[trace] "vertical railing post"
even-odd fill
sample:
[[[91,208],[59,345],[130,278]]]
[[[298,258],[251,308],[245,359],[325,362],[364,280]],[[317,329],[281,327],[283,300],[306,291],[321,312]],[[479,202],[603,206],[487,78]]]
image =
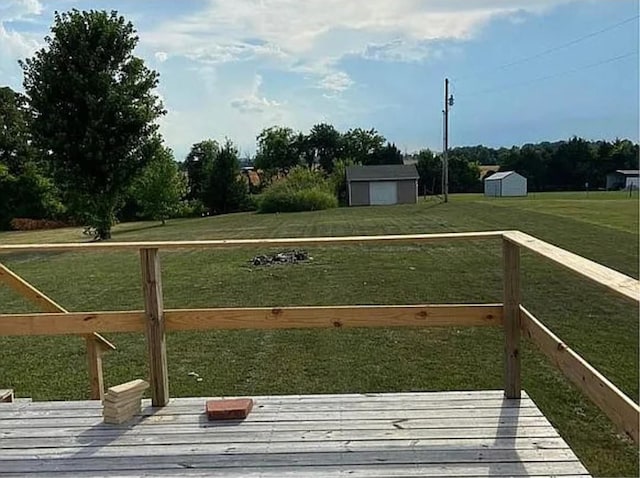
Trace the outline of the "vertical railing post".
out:
[[[505,344],[505,382],[504,389],[506,398],[521,398],[520,331],[520,304],[521,300],[520,281],[520,251],[519,246],[503,238],[503,313]]]
[[[143,289],[146,319],[146,334],[148,349],[152,406],[166,406],[169,400],[165,329],[160,261],[158,248],[141,248],[140,253]]]
[[[102,357],[103,351],[102,347],[98,342],[94,335],[87,335],[85,338],[87,353],[87,359],[90,388],[90,396],[91,400],[104,400],[104,387],[102,361]]]

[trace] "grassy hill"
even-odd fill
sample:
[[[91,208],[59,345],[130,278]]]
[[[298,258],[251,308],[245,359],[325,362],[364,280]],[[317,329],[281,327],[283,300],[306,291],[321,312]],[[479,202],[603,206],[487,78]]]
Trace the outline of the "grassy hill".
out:
[[[192,332],[168,335],[170,385],[173,396],[202,396],[218,394],[260,394],[467,389],[500,389],[502,385],[502,336],[499,329],[414,329]],[[486,302],[501,301],[500,244],[475,242],[455,245],[393,246],[341,246],[308,248],[313,260],[306,264],[254,268],[248,262],[254,255],[274,251],[267,248],[250,248],[221,251],[179,251],[162,253],[165,307],[266,306]],[[316,212],[273,215],[244,214],[171,221],[164,227],[149,223],[125,223],[114,228],[113,240],[170,240],[408,233],[519,229],[638,278],[638,201],[618,193],[533,194],[527,198],[487,199],[477,195],[454,196],[448,205],[426,200],[417,205],[342,209]],[[638,400],[638,308],[551,264],[523,254],[523,303],[557,334],[633,398]],[[12,254],[0,260],[70,310],[142,309],[142,301],[137,254],[105,253]],[[617,436],[610,423],[535,350],[527,346],[523,352],[523,386],[595,475],[637,475],[638,461],[634,447]],[[14,387],[19,395],[42,399],[76,399],[88,396],[83,340],[70,337],[1,338],[0,387]],[[107,337],[119,347],[105,359],[105,380],[109,385],[147,374],[143,335],[112,334]],[[64,242],[84,240],[78,228],[49,231],[0,233],[0,243]],[[31,311],[33,307],[0,286],[0,310],[5,313]],[[197,382],[187,374],[195,370],[205,380]]]

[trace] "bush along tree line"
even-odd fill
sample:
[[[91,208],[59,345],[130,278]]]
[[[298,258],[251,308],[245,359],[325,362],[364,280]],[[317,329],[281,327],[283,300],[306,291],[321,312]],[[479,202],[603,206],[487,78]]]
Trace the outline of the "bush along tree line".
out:
[[[139,40],[133,25],[115,12],[73,10],[56,16],[43,48],[21,63],[24,75],[24,95],[6,87],[0,88],[0,228],[32,228],[70,224],[90,225],[98,239],[108,239],[116,220],[152,219],[165,222],[167,218],[226,213],[251,209],[268,212],[324,209],[346,203],[346,168],[350,165],[402,164],[402,152],[374,129],[353,128],[342,133],[328,123],[315,124],[307,134],[282,126],[267,127],[258,135],[254,165],[260,175],[259,182],[242,173],[237,149],[228,138],[222,144],[210,139],[194,144],[184,161],[178,163],[158,132],[157,120],[166,113],[156,91],[160,76],[133,53]],[[452,149],[449,154],[450,192],[481,191],[480,165],[496,165],[502,170],[514,169],[528,177],[531,190],[581,189],[587,181],[593,188],[603,187],[606,174],[616,169],[637,169],[638,145],[626,140],[590,142],[577,137],[568,141],[495,149],[478,146]],[[419,171],[421,192],[440,194],[441,158],[427,149],[413,155]],[[251,194],[261,193],[257,202]]]

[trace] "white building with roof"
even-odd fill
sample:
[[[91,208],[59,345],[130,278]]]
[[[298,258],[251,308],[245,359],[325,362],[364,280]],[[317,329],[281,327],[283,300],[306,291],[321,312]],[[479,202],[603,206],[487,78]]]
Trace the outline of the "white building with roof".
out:
[[[498,172],[484,179],[484,195],[487,197],[508,197],[527,196],[527,179],[523,176],[514,171],[506,171],[502,172]]]

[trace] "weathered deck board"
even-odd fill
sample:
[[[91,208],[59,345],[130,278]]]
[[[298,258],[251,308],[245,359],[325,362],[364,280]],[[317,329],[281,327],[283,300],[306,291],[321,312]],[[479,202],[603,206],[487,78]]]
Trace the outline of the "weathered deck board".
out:
[[[428,410],[448,415],[449,411],[488,409],[516,408],[521,409],[535,409],[535,404],[529,399],[523,399],[520,404],[515,401],[491,399],[487,400],[481,399],[476,401],[469,400],[452,402],[444,401],[438,401],[419,403],[410,403],[405,410],[411,412]],[[331,414],[340,413],[335,404],[327,402],[307,404],[301,403],[296,406],[285,404],[260,404],[256,405],[265,415],[272,415],[286,413],[294,413],[298,415],[308,414],[312,417],[319,417],[325,420],[325,413]],[[0,419],[16,419],[20,418],[41,419],[53,416],[57,418],[78,418],[95,416],[95,409],[58,409],[54,410],[36,409],[27,406],[23,409],[15,411],[0,411]],[[148,407],[141,411],[140,416],[200,415],[202,403],[191,406],[184,406],[177,404],[169,408],[159,409]],[[353,403],[348,406],[350,411],[367,413],[374,412],[381,414],[396,413],[397,404],[392,403],[380,404],[374,402]]]
[[[332,476],[348,477],[481,476],[589,476],[570,449],[525,393],[520,401],[502,399],[502,391],[485,392],[444,392],[256,397],[253,413],[244,421],[208,422],[204,414],[204,398],[172,399],[168,407],[154,410],[146,400],[145,407],[132,423],[116,426],[102,424],[100,403],[91,401],[0,404],[0,476],[155,476],[159,475],[255,477]]]

